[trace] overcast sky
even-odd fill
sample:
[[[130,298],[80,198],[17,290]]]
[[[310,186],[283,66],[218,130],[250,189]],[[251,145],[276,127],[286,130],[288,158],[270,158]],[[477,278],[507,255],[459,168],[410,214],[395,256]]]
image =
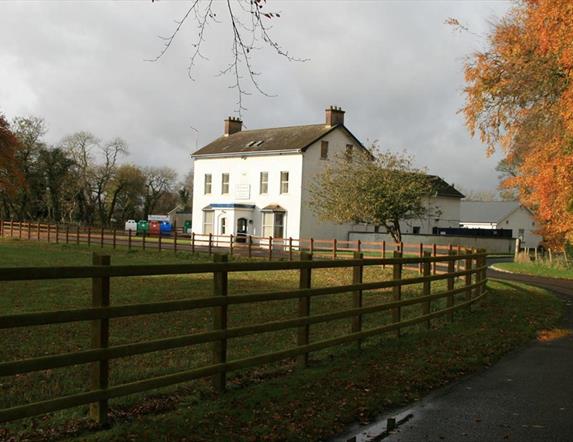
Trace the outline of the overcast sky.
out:
[[[458,110],[463,104],[463,58],[486,45],[485,35],[492,21],[504,14],[511,5],[509,1],[355,0],[347,1],[269,0],[267,8],[282,15],[274,20],[273,37],[294,56],[309,59],[306,63],[291,62],[266,50],[256,51],[254,62],[262,89],[276,97],[265,97],[255,92],[245,99],[242,117],[249,129],[323,122],[325,106],[336,105],[346,110],[346,125],[361,141],[380,140],[381,146],[414,154],[417,164],[453,183],[475,190],[494,190],[498,182],[495,167],[500,157],[486,158],[484,146],[470,137]],[[142,165],[172,166],[183,176],[191,167],[190,153],[223,133],[223,119],[236,109],[237,91],[229,88],[234,78],[215,75],[231,60],[231,35],[222,0],[215,1],[220,23],[209,26],[204,52],[208,59],[200,62],[194,71],[196,82],[187,78],[187,64],[197,32],[193,21],[188,22],[164,57],[157,64],[144,61],[157,55],[163,45],[157,36],[169,34],[191,1],[13,1],[0,3],[0,110],[9,118],[31,114],[45,118],[49,129],[47,140],[54,144],[67,134],[86,129],[104,139],[120,136],[128,142],[131,155],[125,160]],[[457,33],[443,22],[453,16],[469,26],[473,33]]]

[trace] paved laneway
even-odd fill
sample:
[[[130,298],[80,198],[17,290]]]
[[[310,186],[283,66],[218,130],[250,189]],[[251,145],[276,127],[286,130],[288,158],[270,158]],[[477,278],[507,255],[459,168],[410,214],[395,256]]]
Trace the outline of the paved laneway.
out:
[[[371,441],[378,440],[398,442],[441,441],[518,441],[523,442],[536,441],[573,442],[573,335],[549,342],[537,342],[504,358],[492,368],[439,391],[403,411],[397,418],[412,415],[397,431],[380,440],[375,431],[358,435],[356,441]],[[573,281],[568,281],[507,274],[489,271],[489,277],[507,280],[517,280],[530,283],[553,290],[567,302],[567,310],[562,327],[573,329]]]

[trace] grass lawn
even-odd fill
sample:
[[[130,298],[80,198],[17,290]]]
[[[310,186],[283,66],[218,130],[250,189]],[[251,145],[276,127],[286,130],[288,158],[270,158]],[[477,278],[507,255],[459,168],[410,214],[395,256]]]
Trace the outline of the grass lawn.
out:
[[[534,262],[522,263],[515,262],[505,263],[496,263],[495,267],[513,272],[539,276],[556,278],[573,279],[573,267],[566,268],[559,266],[551,266],[544,263],[538,263]]]
[[[560,315],[560,302],[540,289],[498,282],[490,284],[493,293],[471,313],[461,311],[452,325],[440,320],[433,320],[434,329],[428,332],[420,327],[409,327],[401,339],[386,336],[367,340],[361,353],[351,344],[311,354],[311,368],[296,371],[292,360],[229,374],[230,391],[220,398],[215,397],[207,381],[193,382],[111,401],[114,425],[107,431],[91,432],[84,406],[41,417],[13,422],[0,429],[0,440],[34,438],[116,440],[316,440],[336,433],[355,420],[365,420],[383,411],[412,401],[431,389],[490,364],[510,349],[525,343],[539,330],[552,327]],[[85,280],[1,282],[0,309],[3,313],[76,308],[90,304],[90,280]],[[90,323],[75,323],[0,331],[0,360],[5,361],[85,349],[90,346]],[[7,407],[84,391],[89,380],[87,364],[0,379],[0,408]],[[112,279],[112,305],[207,296],[212,290],[212,275],[171,275]],[[115,319],[111,321],[111,345],[134,342],[209,330],[212,321],[211,310],[203,310]],[[131,357],[111,361],[111,385],[210,364],[210,346],[204,345]],[[0,240],[0,266],[90,264],[92,251],[83,246]],[[296,329],[229,340],[229,360],[289,348],[295,342]],[[275,290],[298,286],[298,271],[233,274],[229,276],[231,294]],[[229,309],[229,327],[296,316],[296,300],[260,303],[256,307],[236,304]],[[209,256],[151,252],[109,251],[115,264],[131,264],[208,261]],[[313,287],[351,283],[351,269],[326,269],[313,271]],[[349,293],[313,298],[312,313],[322,313],[349,308],[352,302]],[[311,341],[349,333],[350,319],[311,326]],[[366,267],[365,282],[391,278],[391,268]],[[365,305],[380,303],[390,299],[390,290],[365,292]],[[389,312],[365,316],[364,329],[390,321]],[[405,318],[420,315],[421,305],[403,308]],[[409,286],[403,296],[416,296],[421,287]],[[432,283],[434,290],[445,290],[445,282]]]

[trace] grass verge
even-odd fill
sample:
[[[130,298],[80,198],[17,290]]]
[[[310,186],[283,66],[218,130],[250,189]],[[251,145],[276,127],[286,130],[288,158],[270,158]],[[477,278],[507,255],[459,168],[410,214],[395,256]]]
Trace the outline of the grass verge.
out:
[[[545,277],[567,279],[573,279],[573,267],[551,266],[543,262],[529,262],[525,263],[519,262],[510,262],[508,263],[496,263],[495,267],[512,272]]]
[[[11,423],[0,431],[0,440],[22,439],[133,440],[318,440],[339,432],[352,421],[366,421],[377,414],[417,399],[430,390],[492,363],[508,350],[525,343],[540,329],[551,329],[560,314],[561,303],[542,290],[520,285],[497,282],[491,284],[492,294],[471,313],[461,311],[452,325],[434,321],[436,328],[428,332],[418,327],[408,328],[403,338],[382,337],[367,340],[359,353],[354,346],[344,346],[313,354],[310,368],[296,371],[291,361],[233,374],[230,380],[230,391],[219,398],[215,398],[206,380],[112,401],[113,424],[110,430],[95,432],[85,418],[85,408],[67,410],[44,417]],[[0,305],[3,312],[70,308],[89,303],[89,281],[4,282]],[[83,348],[89,341],[89,323],[82,328],[77,325],[26,329],[24,336],[12,330],[2,331],[0,360],[10,360]],[[201,275],[178,277],[123,278],[112,284],[113,302],[126,303],[206,295],[211,289],[211,280]],[[24,375],[2,383],[1,407],[73,392],[86,385],[87,371],[76,367]],[[210,311],[164,315],[160,318],[123,320],[113,325],[112,342],[121,343],[208,329],[210,321]],[[113,383],[126,382],[146,376],[168,373],[208,362],[209,348],[195,348],[140,356],[116,362],[112,367]],[[50,245],[11,241],[0,243],[0,265],[63,265],[89,262],[90,250],[84,247]],[[283,288],[296,285],[297,272],[258,272],[254,274],[237,275],[232,278],[233,293]],[[231,348],[232,358],[281,349],[293,342],[293,333],[237,340]],[[234,324],[266,320],[295,314],[296,306],[281,300],[281,306],[271,303],[254,310],[236,310],[231,318]],[[154,252],[115,252],[112,259],[114,263],[170,262],[174,260],[207,260],[205,256],[162,254]],[[317,286],[349,282],[350,272],[331,270],[313,274],[313,284]],[[349,297],[344,294],[312,305],[319,313],[349,307]],[[313,329],[312,340],[347,332],[349,324],[342,321]],[[369,268],[364,280],[388,278],[389,269]],[[365,294],[366,303],[380,303],[389,293],[379,291]],[[386,321],[386,317],[371,315],[364,327]],[[415,296],[420,287],[412,287],[404,296]],[[404,311],[406,316],[420,313]]]

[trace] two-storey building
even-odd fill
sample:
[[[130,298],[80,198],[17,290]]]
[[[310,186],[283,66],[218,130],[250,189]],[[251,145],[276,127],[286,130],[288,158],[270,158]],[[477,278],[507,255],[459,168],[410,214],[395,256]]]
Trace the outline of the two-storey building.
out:
[[[325,110],[325,123],[319,124],[242,131],[242,122],[238,119],[229,117],[225,122],[224,135],[194,153],[193,232],[200,234],[228,235],[247,234],[261,237],[292,238],[348,239],[349,232],[356,229],[369,230],[364,226],[358,227],[351,224],[339,224],[319,220],[308,205],[310,185],[328,161],[338,155],[351,155],[355,149],[366,149],[363,145],[348,129],[343,122],[345,113],[340,107],[331,107]],[[419,220],[405,229],[420,233],[431,233],[432,226],[444,224],[455,226],[459,225],[459,200],[462,195],[438,177],[433,177],[436,183],[437,197],[428,202],[431,214],[428,220]]]

